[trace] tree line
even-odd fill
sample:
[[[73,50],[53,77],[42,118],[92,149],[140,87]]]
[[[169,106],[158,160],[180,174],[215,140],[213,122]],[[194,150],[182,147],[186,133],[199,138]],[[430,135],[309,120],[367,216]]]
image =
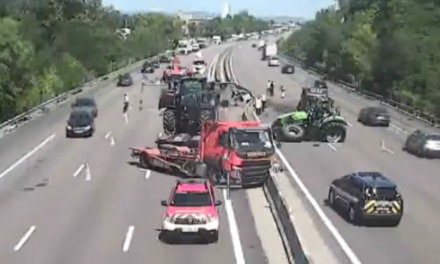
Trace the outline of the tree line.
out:
[[[217,17],[198,24],[192,24],[188,25],[189,33],[190,37],[211,37],[216,35],[220,36],[224,39],[230,38],[232,34],[237,34],[255,32],[260,32],[268,29],[270,25],[269,21],[262,20],[251,15],[247,11],[243,11],[233,15],[225,18]]]
[[[0,6],[0,120],[4,121],[33,107],[55,96],[74,88],[91,79],[102,76],[124,66],[129,62],[146,58],[170,48],[173,39],[181,38],[182,32],[182,22],[173,17],[157,13],[126,15],[111,7],[103,6],[100,0],[2,0]]]
[[[296,57],[307,67],[312,67],[319,70],[321,74],[329,78],[341,80],[357,85],[362,90],[372,92],[426,112],[440,116],[440,51],[440,28],[438,24],[440,16],[440,3],[422,0],[353,0],[349,1],[340,1],[340,9],[329,8],[318,12],[315,19],[306,23],[283,43],[281,49],[289,55]]]

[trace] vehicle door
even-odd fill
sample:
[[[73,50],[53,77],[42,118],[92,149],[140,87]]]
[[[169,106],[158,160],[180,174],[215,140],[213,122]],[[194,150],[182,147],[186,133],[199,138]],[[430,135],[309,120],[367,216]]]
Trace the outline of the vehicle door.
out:
[[[335,190],[335,195],[336,193],[335,200],[334,200],[337,206],[343,208],[348,208],[349,203],[349,199],[347,189],[349,189],[350,181],[350,176],[348,175],[341,178],[334,182]]]
[[[417,130],[413,132],[414,133],[410,135],[409,140],[409,149],[413,151],[417,151],[418,149],[419,142],[422,141],[423,137],[421,131]]]
[[[226,170],[230,171],[232,166],[230,156],[233,152],[231,148],[231,136],[229,132],[230,131],[222,133],[219,136],[219,145],[221,146],[222,150],[220,154],[220,159],[221,165],[224,170]]]
[[[204,161],[211,166],[218,167],[221,165],[221,160],[224,147],[222,145],[220,141],[220,139],[221,131],[215,130],[212,126],[212,125],[208,123],[204,123],[204,129],[203,127],[204,133],[208,134],[207,135],[206,140],[204,146],[204,156]]]

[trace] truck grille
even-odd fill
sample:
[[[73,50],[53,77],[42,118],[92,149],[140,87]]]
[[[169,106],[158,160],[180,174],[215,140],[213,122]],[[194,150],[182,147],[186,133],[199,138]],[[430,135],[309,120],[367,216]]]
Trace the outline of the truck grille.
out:
[[[257,184],[263,182],[264,182],[268,175],[268,172],[271,167],[271,161],[269,160],[243,160],[242,163],[242,183],[243,185],[252,184]]]

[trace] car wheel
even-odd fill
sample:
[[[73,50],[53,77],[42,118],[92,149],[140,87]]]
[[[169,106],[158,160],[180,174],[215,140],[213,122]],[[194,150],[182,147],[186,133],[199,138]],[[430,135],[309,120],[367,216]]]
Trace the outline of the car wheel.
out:
[[[219,238],[219,234],[217,230],[211,237],[210,241],[211,243],[215,243],[218,242]]]
[[[330,187],[328,194],[328,196],[327,201],[329,206],[334,207],[335,203],[335,196],[334,192]]]
[[[359,225],[361,221],[360,221],[358,213],[353,205],[350,205],[349,209],[348,210],[348,218],[351,223],[355,225]]]

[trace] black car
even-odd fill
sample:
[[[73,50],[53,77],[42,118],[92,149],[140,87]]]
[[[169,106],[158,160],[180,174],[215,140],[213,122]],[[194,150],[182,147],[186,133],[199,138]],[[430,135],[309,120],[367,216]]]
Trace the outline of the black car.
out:
[[[141,73],[154,73],[155,71],[154,65],[150,62],[146,61],[148,62],[144,62],[144,64],[143,64],[141,69]]]
[[[358,122],[359,122],[365,125],[374,126],[383,126],[388,127],[390,124],[390,116],[387,109],[383,107],[366,107],[361,109],[359,114],[358,117]]]
[[[337,179],[332,182],[328,192],[327,204],[348,218],[350,222],[356,225],[364,225],[374,221],[386,223],[390,226],[399,226],[404,210],[404,201],[395,184],[389,178],[378,172],[356,172]]]
[[[152,66],[156,69],[160,68],[160,62],[158,61],[153,61],[152,64]]]
[[[71,105],[73,110],[79,108],[80,108],[83,110],[87,110],[92,116],[96,118],[98,115],[98,111],[97,104],[93,97],[78,97]]]
[[[131,86],[133,84],[133,80],[131,74],[127,73],[123,74],[120,74],[118,77],[117,85],[118,87],[122,87]]]
[[[413,131],[413,133],[409,135],[403,147],[403,150],[408,152],[419,157],[426,158],[440,158],[440,134],[434,134],[426,133],[420,130]]]
[[[296,71],[295,70],[294,66],[290,65],[284,65],[281,70],[281,73],[284,74],[292,74]]]
[[[75,108],[71,113],[67,122],[66,129],[66,138],[79,137],[90,137],[94,135],[95,129],[94,117],[87,108]]]
[[[161,63],[170,63],[171,61],[170,57],[165,55],[161,55],[163,56],[160,56],[159,61]]]

